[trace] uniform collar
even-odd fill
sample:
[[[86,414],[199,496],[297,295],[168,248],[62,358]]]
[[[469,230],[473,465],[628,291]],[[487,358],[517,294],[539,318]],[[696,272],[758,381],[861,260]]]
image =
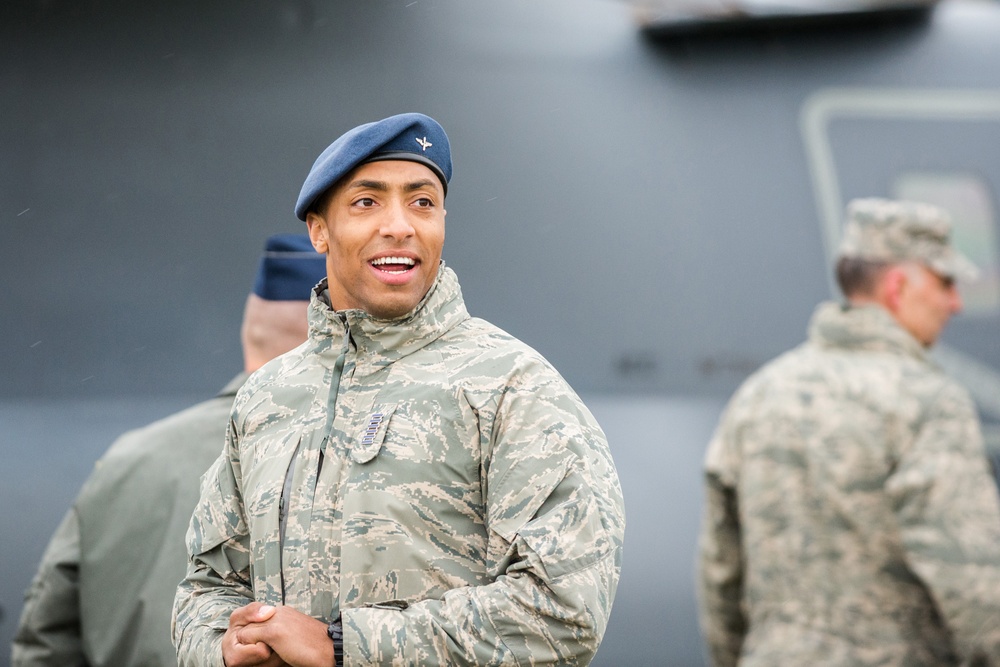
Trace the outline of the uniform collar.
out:
[[[826,302],[819,305],[814,313],[809,328],[809,340],[822,346],[865,351],[892,353],[912,357],[930,364],[928,352],[920,342],[899,325],[887,310],[877,305],[865,305],[859,306],[834,302]]]
[[[314,339],[335,338],[342,339],[348,330],[360,356],[370,356],[370,362],[377,366],[386,365],[425,346],[469,318],[457,277],[442,261],[436,278],[429,291],[413,310],[402,317],[390,320],[378,319],[359,309],[336,311],[329,305],[326,278],[314,289],[309,309],[310,337]]]

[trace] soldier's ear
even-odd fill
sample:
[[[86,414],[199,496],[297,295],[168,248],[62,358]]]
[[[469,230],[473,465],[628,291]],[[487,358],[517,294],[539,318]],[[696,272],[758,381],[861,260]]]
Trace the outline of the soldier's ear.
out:
[[[896,265],[888,268],[883,274],[881,282],[881,301],[885,307],[894,313],[898,311],[902,302],[903,294],[908,285],[909,277],[904,267],[900,265]]]
[[[306,222],[310,238],[313,245],[317,252],[325,254],[329,251],[329,244],[327,227],[325,221],[319,215],[311,211],[307,215]]]

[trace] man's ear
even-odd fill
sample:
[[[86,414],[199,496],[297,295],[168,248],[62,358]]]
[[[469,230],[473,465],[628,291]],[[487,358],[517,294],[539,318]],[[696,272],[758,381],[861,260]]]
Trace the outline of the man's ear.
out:
[[[317,252],[325,254],[329,249],[329,244],[325,222],[319,215],[311,211],[307,215],[306,222],[309,235],[312,243]]]
[[[883,274],[880,288],[883,305],[891,312],[895,313],[899,309],[903,293],[907,287],[909,278],[903,266],[897,265],[889,268]]]

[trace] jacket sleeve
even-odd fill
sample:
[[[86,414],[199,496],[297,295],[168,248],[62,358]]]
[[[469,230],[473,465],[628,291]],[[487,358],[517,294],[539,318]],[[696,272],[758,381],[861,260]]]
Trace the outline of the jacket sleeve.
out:
[[[451,589],[440,599],[343,609],[344,665],[484,666],[497,665],[586,665],[592,659],[605,632],[620,573],[625,520],[621,489],[604,434],[587,410],[560,378],[533,377],[507,389],[492,418],[481,416],[492,425],[480,428],[491,449],[487,457],[484,489],[487,515],[489,580],[482,585]]]
[[[898,453],[897,466],[887,485],[900,528],[906,555],[911,567],[926,585],[952,635],[961,658],[971,664],[1000,665],[1000,502],[984,451],[981,433],[972,403],[965,391],[950,383],[929,405],[929,410],[912,443]]]
[[[699,544],[698,575],[698,595],[699,619],[707,646],[711,664],[717,667],[732,667],[737,665],[747,628],[747,622],[742,606],[743,581],[741,533],[736,496],[728,447],[732,444],[724,421],[708,449],[705,468],[706,493]]]
[[[21,617],[12,646],[12,667],[60,667],[87,666],[82,647],[79,595],[79,574],[80,552],[79,525],[75,509],[70,508],[48,544],[36,574],[27,592]]]
[[[221,647],[222,637],[228,628],[230,613],[253,601],[247,531],[241,497],[237,483],[238,459],[230,453],[236,449],[233,427],[230,423],[225,453],[207,470],[202,479],[201,497],[192,517],[187,534],[189,561],[186,578],[180,583],[175,598],[172,625],[172,633],[180,667],[224,667]]]

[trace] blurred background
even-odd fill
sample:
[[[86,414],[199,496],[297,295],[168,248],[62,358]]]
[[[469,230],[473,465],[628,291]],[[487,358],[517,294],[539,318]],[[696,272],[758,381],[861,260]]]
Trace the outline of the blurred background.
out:
[[[974,391],[995,456],[1000,415],[1000,270],[996,212],[1000,165],[1000,3],[982,0],[927,2],[626,2],[622,0],[216,0],[9,0],[0,6],[0,584],[0,666],[7,665],[22,598],[46,542],[100,454],[119,433],[211,396],[240,368],[239,323],[263,242],[270,233],[305,231],[291,212],[303,178],[321,149],[358,123],[418,110],[440,120],[451,138],[456,172],[449,191],[445,261],[458,272],[471,314],[490,320],[540,350],[580,392],[608,433],[624,488],[628,517],[624,571],[607,636],[594,665],[703,665],[693,592],[695,544],[701,504],[700,461],[722,405],[736,386],[759,365],[801,341],[814,304],[834,295],[829,262],[846,200],[860,195],[903,196],[945,205],[956,215],[958,244],[983,268],[983,279],[963,293],[968,308],[948,329],[937,358]]]

